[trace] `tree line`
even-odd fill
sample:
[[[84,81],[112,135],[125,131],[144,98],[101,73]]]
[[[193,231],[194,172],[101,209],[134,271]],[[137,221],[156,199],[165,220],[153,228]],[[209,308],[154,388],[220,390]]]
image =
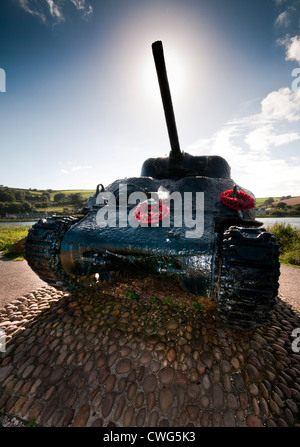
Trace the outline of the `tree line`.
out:
[[[59,192],[53,195],[53,200],[51,200],[51,196],[52,190],[21,190],[2,186],[0,189],[0,216],[3,217],[8,213],[21,213],[38,212],[44,209],[60,206],[64,208],[67,212],[73,209],[78,209],[84,206],[85,200],[80,192],[66,194],[62,192]]]
[[[282,201],[292,198],[292,197],[293,196],[290,195],[286,196],[282,196],[278,202],[278,199],[276,204],[274,204],[275,200],[273,197],[269,197],[269,198],[265,200],[261,207],[261,208],[266,209],[266,215],[277,217],[300,216],[300,204],[294,205],[289,205]]]

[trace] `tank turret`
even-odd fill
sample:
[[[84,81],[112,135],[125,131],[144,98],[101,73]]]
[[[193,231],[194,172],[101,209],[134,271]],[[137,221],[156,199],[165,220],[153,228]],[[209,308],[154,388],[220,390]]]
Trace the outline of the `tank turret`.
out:
[[[152,48],[156,69],[160,90],[164,111],[168,132],[171,148],[169,157],[159,158],[151,158],[145,161],[142,168],[141,176],[157,178],[157,179],[170,178],[181,178],[191,176],[203,176],[219,178],[230,178],[230,167],[226,160],[218,156],[194,156],[181,152],[179,141],[172,100],[170,91],[165,62],[162,41],[157,41],[152,44]]]

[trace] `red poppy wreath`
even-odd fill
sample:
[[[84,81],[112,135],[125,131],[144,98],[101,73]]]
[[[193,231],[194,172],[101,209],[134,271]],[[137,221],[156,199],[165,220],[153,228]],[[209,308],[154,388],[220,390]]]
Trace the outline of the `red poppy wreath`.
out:
[[[255,207],[255,201],[253,197],[243,191],[237,191],[236,188],[221,193],[220,198],[223,204],[228,207],[235,210],[240,210],[244,211],[248,209],[251,209]]]
[[[159,203],[152,202],[149,200],[138,204],[133,214],[136,220],[142,223],[149,223],[162,221],[169,213],[169,209],[167,205],[162,203],[160,200]]]

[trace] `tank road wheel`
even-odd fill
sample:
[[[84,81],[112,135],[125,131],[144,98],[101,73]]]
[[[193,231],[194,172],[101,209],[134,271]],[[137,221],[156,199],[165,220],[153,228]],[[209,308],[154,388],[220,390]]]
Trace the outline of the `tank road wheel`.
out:
[[[271,315],[275,304],[278,290],[278,279],[280,274],[279,249],[274,235],[265,230],[254,227],[241,227],[233,226],[224,232],[223,243],[221,272],[219,282],[217,315],[229,326],[240,329],[253,330],[266,322]]]
[[[76,282],[67,275],[62,268],[60,260],[60,248],[61,242],[65,234],[70,227],[79,221],[79,219],[71,216],[62,218],[56,217],[52,217],[38,221],[30,230],[26,239],[25,248],[25,258],[32,269],[41,279],[57,289],[65,291],[74,291],[78,288]]]

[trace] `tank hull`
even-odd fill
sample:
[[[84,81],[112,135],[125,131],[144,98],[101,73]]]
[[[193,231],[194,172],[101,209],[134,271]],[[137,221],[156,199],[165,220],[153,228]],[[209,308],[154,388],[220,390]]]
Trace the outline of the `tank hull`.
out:
[[[117,198],[115,209],[115,226],[108,225],[99,227],[99,211],[103,216],[105,204],[98,205],[96,194],[89,204],[90,212],[81,220],[69,229],[62,240],[60,252],[62,268],[70,277],[77,278],[96,275],[105,277],[112,271],[129,271],[160,275],[176,276],[182,283],[190,282],[194,293],[204,296],[213,296],[216,282],[216,257],[220,240],[220,232],[225,226],[254,221],[253,210],[247,210],[244,215],[223,205],[220,201],[220,195],[223,191],[234,188],[234,182],[230,179],[202,177],[189,177],[178,180],[166,179],[159,180],[147,177],[120,179],[105,188],[106,193],[111,193]],[[137,203],[128,203],[131,194],[138,192],[155,193],[162,191],[181,203],[181,216],[178,216],[178,209],[174,205],[174,200],[165,199],[170,209],[169,221],[135,226],[131,226],[129,216],[136,207]],[[186,214],[191,211],[191,219],[187,219]],[[121,197],[123,190],[127,190],[124,198]]]

